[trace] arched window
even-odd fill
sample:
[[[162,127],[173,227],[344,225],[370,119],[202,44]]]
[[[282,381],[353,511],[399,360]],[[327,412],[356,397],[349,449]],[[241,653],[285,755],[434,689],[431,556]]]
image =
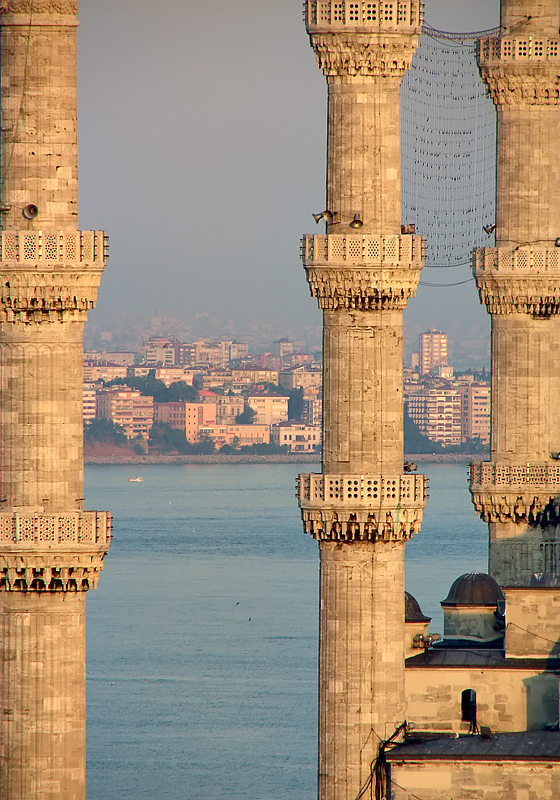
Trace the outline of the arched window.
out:
[[[472,689],[465,689],[461,695],[461,717],[462,721],[469,722],[469,733],[478,733],[477,719],[476,696],[476,691]]]

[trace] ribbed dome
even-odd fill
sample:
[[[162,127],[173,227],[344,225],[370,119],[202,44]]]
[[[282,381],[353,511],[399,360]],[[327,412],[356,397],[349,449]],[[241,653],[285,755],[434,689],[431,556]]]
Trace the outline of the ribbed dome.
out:
[[[430,622],[431,618],[424,615],[422,612],[418,602],[411,594],[405,591],[405,622]]]
[[[466,573],[455,580],[450,589],[447,598],[441,602],[441,606],[496,606],[497,602],[505,600],[502,590],[495,580],[490,576],[484,573]]]

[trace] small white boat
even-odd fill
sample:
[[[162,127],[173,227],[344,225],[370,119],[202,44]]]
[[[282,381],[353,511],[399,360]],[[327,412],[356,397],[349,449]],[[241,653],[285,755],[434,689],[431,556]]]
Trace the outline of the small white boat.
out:
[[[129,478],[129,482],[143,482],[143,477],[139,476],[135,477],[133,477]]]

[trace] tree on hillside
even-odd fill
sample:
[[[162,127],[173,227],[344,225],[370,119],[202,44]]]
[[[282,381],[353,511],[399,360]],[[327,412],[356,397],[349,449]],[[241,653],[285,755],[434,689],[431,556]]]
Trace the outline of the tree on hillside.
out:
[[[196,401],[198,393],[196,388],[187,384],[183,381],[174,382],[168,388],[163,381],[155,378],[155,371],[152,370],[147,376],[130,377],[125,379],[116,379],[105,384],[107,387],[115,385],[125,385],[140,392],[143,396],[152,396],[155,402],[185,402]]]
[[[441,443],[432,440],[421,432],[418,426],[410,417],[406,409],[404,411],[404,453],[409,454],[440,453],[444,451],[444,447]]]
[[[111,420],[106,418],[95,419],[88,423],[84,423],[84,440],[91,444],[96,442],[121,446],[129,446],[129,441],[125,434],[123,426],[116,424]]]
[[[235,423],[241,425],[253,424],[256,415],[256,411],[246,404],[244,408],[244,411],[237,415],[235,419]]]

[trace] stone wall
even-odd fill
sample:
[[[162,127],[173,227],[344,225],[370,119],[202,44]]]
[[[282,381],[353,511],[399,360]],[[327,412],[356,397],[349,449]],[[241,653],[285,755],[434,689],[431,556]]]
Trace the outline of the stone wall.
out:
[[[416,730],[467,733],[470,723],[461,721],[461,693],[469,688],[476,691],[478,725],[486,725],[494,732],[509,732],[529,730],[542,730],[545,724],[555,722],[559,715],[559,698],[558,677],[555,673],[538,671],[533,669],[432,667],[413,667],[408,664],[405,673],[406,697],[406,720],[414,723]]]

